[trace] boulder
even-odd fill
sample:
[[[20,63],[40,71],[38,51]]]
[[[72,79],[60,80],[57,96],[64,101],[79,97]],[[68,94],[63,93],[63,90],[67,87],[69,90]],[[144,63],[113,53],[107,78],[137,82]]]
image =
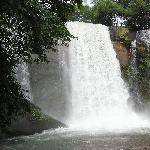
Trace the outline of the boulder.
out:
[[[61,127],[66,127],[66,125],[65,124],[46,115],[41,112],[37,108],[36,112],[35,110],[30,114],[28,114],[23,117],[19,117],[14,121],[12,121],[11,126],[8,127],[3,130],[2,131],[3,134],[1,134],[2,136],[0,137],[13,137],[18,136],[31,135],[36,133],[40,133],[44,130],[51,129],[53,129]]]

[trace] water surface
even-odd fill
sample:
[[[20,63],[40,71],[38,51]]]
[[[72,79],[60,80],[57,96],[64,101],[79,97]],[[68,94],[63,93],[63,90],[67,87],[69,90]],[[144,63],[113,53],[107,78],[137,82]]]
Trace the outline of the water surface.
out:
[[[126,130],[120,131],[109,131],[105,132],[104,130],[86,131],[70,129],[66,129],[60,128],[62,129],[50,130],[44,131],[43,133],[30,136],[19,137],[0,141],[0,149],[3,150],[149,150],[150,148],[150,130],[146,129],[139,129],[124,131]]]

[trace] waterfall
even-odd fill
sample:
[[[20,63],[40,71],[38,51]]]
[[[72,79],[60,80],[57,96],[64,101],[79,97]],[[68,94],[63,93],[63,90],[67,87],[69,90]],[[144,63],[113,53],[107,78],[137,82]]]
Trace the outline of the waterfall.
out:
[[[68,101],[70,110],[69,111],[69,116],[67,122],[71,127],[84,128],[94,128],[92,127],[101,128],[124,128],[141,127],[145,127],[149,125],[149,122],[140,117],[135,113],[128,107],[128,101],[129,95],[128,90],[124,82],[121,77],[121,74],[119,62],[116,57],[116,54],[113,48],[110,38],[109,32],[107,27],[99,24],[95,24],[74,22],[67,23],[67,27],[71,34],[78,38],[72,39],[68,47],[64,47],[65,54],[67,50],[67,59],[64,67],[66,68],[67,63],[67,70],[70,84],[70,88],[68,92]]]
[[[144,30],[138,31],[136,37],[139,41],[143,42],[143,44],[145,44],[150,51],[150,29],[147,30]]]
[[[131,42],[131,46],[130,50],[131,56],[132,57],[131,60],[131,64],[135,72],[137,72],[137,61],[136,63],[137,59],[136,56],[137,58],[136,44],[136,40],[135,40]]]
[[[132,81],[135,81],[131,84],[133,84],[132,87],[131,93],[129,94],[131,94],[133,99],[134,99],[134,104],[139,104],[137,105],[142,106],[142,100],[138,85],[136,81],[137,75],[138,75],[137,62],[137,46],[136,41],[137,43],[136,38],[135,40],[131,42],[130,52],[131,56],[130,55],[131,59],[130,57],[131,62],[129,63],[131,63],[132,73],[131,77],[130,77]]]
[[[31,93],[31,89],[29,77],[30,73],[29,72],[28,65],[25,63],[21,63],[23,64],[18,64],[16,68],[14,69],[15,73],[15,77],[21,86],[21,88],[23,92],[25,98],[26,98],[31,102],[33,102],[32,94]]]
[[[140,46],[144,47],[144,51],[142,52],[145,56],[144,55],[145,59],[149,60],[150,52],[150,30],[141,30],[136,33],[136,38],[135,40],[131,42],[130,54],[131,54],[130,60],[130,64],[132,71],[132,75],[130,77],[131,82],[131,86],[129,87],[133,87],[131,89],[131,93],[132,97],[134,100],[134,105],[138,107],[141,106],[143,107],[144,105],[143,100],[144,102],[144,97],[143,97],[141,88],[138,80],[140,79],[138,77],[140,73],[140,68],[141,62],[138,61],[143,57],[141,55],[140,57],[141,49],[140,51]],[[149,70],[149,68],[145,66],[145,74],[148,74]],[[146,80],[146,77],[145,78]]]

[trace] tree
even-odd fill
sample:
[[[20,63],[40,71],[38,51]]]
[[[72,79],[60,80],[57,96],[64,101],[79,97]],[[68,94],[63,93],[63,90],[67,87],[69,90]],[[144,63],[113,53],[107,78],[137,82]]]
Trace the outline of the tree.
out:
[[[94,6],[93,7],[93,12],[95,20],[94,22],[96,23],[100,23],[105,25],[107,26],[111,26],[113,25],[114,17],[115,19],[117,15],[121,15],[123,11],[123,8],[120,3],[117,2],[113,0],[97,0]]]
[[[9,54],[5,53],[5,52],[1,46],[0,47],[0,129],[2,129],[11,124],[11,121],[17,117],[15,116],[22,115],[23,115],[28,112],[28,114],[31,110],[30,111],[31,105],[29,101],[28,102],[22,91],[20,90],[21,88],[17,81],[15,79],[12,72],[13,68],[15,65],[15,60],[13,61],[11,60],[10,62],[9,58],[11,54]]]
[[[32,62],[32,54],[36,54],[37,57],[33,60],[37,62],[47,61],[46,52],[50,49],[55,50],[55,46],[58,44],[58,40],[61,40],[61,44],[65,44],[66,41],[69,41],[72,36],[69,32],[65,26],[65,23],[73,12],[75,8],[75,4],[79,6],[82,2],[82,0],[35,0],[1,0],[0,3],[0,91],[0,108],[1,112],[0,117],[0,127],[4,127],[10,124],[12,119],[14,119],[18,114],[22,114],[30,111],[30,104],[27,99],[23,94],[20,86],[14,78],[13,74],[13,70],[16,64],[24,62]]]
[[[93,11],[92,7],[91,7],[87,5],[82,5],[80,8],[76,7],[75,12],[74,12],[72,16],[71,14],[71,18],[70,16],[69,21],[78,21],[89,22],[93,22],[94,18],[93,15]]]
[[[94,6],[93,7],[92,12],[94,15],[94,22],[103,24],[107,26],[112,26],[114,18],[119,17],[119,16],[125,19],[125,24],[130,30],[134,30],[136,31],[150,28],[150,5],[149,0],[97,0]]]
[[[57,45],[57,41],[61,38],[62,44],[70,39],[71,35],[67,30],[65,26],[65,22],[66,22],[68,17],[74,10],[74,4],[81,4],[81,0],[57,0],[59,1],[51,0],[40,0],[42,1],[34,0],[10,0],[6,1],[4,0],[0,2],[1,11],[0,9],[0,33],[1,31],[0,39],[2,42],[2,46],[7,52],[12,53],[12,57],[16,57],[16,53],[20,62],[20,60],[27,61],[31,61],[31,54],[38,54],[38,60],[42,61],[46,60],[45,52],[49,49],[53,49]]]
[[[124,13],[125,16],[127,21],[126,22],[126,26],[130,28],[132,30],[136,31],[140,30],[149,29],[150,27],[150,3],[146,0],[130,0],[128,4],[128,6],[125,12]]]

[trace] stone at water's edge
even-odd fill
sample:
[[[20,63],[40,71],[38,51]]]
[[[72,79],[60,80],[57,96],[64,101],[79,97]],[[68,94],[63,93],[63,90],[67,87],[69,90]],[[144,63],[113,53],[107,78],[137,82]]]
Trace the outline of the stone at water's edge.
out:
[[[17,120],[13,122],[11,126],[7,128],[3,131],[2,136],[0,133],[0,138],[14,137],[17,136],[32,135],[36,133],[40,133],[44,130],[51,129],[53,129],[61,127],[66,127],[66,125],[57,120],[54,119],[48,116],[45,117],[47,118],[39,119],[34,119],[30,116],[32,115],[28,115],[24,117]]]

